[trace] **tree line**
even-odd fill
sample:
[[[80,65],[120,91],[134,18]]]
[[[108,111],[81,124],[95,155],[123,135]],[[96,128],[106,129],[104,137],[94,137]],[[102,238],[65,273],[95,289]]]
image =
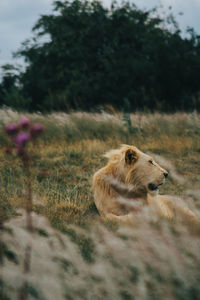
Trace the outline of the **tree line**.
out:
[[[68,111],[72,109],[92,110],[112,104],[113,108],[133,111],[142,109],[168,111],[200,109],[200,88],[199,84],[200,64],[200,38],[191,27],[184,36],[171,13],[166,19],[160,17],[156,9],[147,11],[138,9],[135,5],[128,2],[120,4],[113,2],[110,8],[105,8],[100,1],[74,0],[71,1],[55,1],[52,14],[41,16],[33,28],[34,37],[22,43],[21,47],[15,55],[23,57],[26,64],[24,71],[16,66],[7,64],[2,67],[2,77],[0,85],[0,105],[5,105],[18,109],[47,111],[56,110]]]

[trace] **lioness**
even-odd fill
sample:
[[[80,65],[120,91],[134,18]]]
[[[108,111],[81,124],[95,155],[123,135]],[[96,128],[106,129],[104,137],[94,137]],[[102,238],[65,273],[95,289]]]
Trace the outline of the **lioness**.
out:
[[[152,157],[142,152],[134,146],[122,145],[121,149],[112,150],[105,155],[108,159],[107,165],[95,173],[93,179],[94,200],[97,208],[101,216],[104,218],[117,221],[127,221],[132,219],[135,211],[137,211],[137,206],[132,205],[128,205],[122,201],[119,201],[121,197],[125,198],[130,204],[133,203],[141,202],[145,205],[154,205],[160,215],[164,216],[171,219],[178,213],[183,215],[195,222],[199,222],[198,218],[187,208],[176,204],[171,197],[159,195],[159,186],[163,184],[168,174],[168,172],[156,163]]]

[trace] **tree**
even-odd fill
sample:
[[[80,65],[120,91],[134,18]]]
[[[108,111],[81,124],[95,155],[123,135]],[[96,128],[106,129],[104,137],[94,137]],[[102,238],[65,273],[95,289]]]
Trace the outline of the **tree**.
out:
[[[72,1],[54,1],[54,13],[47,15],[43,15],[33,28],[34,38],[23,43],[17,55],[23,56],[27,64],[25,71],[19,74],[18,79],[20,86],[18,90],[24,99],[28,99],[29,109],[34,110],[60,110],[79,109],[90,110],[106,104],[111,104],[119,109],[123,108],[128,100],[131,110],[147,108],[151,110],[162,109],[162,110],[195,109],[191,99],[198,99],[199,90],[198,83],[198,76],[200,69],[200,39],[192,29],[188,30],[188,37],[183,38],[177,24],[172,16],[168,17],[169,29],[163,19],[155,15],[155,11],[141,11],[134,5],[127,2],[120,5],[113,2],[110,9],[105,9],[100,1],[74,0]],[[48,37],[45,42],[40,43],[40,37]],[[195,108],[199,108],[198,101],[195,101]]]
[[[21,109],[28,109],[29,107],[30,99],[28,98],[25,100],[22,95],[22,88],[20,84],[19,77],[19,68],[14,66],[10,64],[7,64],[3,66],[2,67],[3,72],[2,76],[2,80],[0,86],[0,103],[3,105],[15,108],[16,109],[20,108]]]

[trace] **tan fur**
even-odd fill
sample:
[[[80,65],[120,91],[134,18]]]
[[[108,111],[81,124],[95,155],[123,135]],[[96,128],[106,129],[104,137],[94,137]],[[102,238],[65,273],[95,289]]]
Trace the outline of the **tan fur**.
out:
[[[148,155],[142,152],[134,146],[124,145],[119,149],[110,151],[105,155],[108,159],[107,165],[95,173],[93,179],[94,198],[97,209],[102,217],[110,220],[126,222],[132,219],[137,210],[141,208],[136,204],[142,203],[142,205],[151,205],[155,207],[159,215],[172,219],[178,214],[180,214],[195,222],[200,222],[197,218],[188,208],[177,205],[175,203],[170,197],[159,195],[157,187],[165,182],[165,178],[168,174],[166,170],[161,167]],[[120,197],[127,199],[124,201],[120,201]]]

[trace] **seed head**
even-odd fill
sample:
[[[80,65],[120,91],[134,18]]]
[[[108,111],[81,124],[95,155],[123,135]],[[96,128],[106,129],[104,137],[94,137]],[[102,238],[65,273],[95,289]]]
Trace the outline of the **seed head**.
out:
[[[6,147],[4,151],[5,151],[5,153],[10,155],[11,153],[12,155],[12,151],[11,148],[7,147]]]

